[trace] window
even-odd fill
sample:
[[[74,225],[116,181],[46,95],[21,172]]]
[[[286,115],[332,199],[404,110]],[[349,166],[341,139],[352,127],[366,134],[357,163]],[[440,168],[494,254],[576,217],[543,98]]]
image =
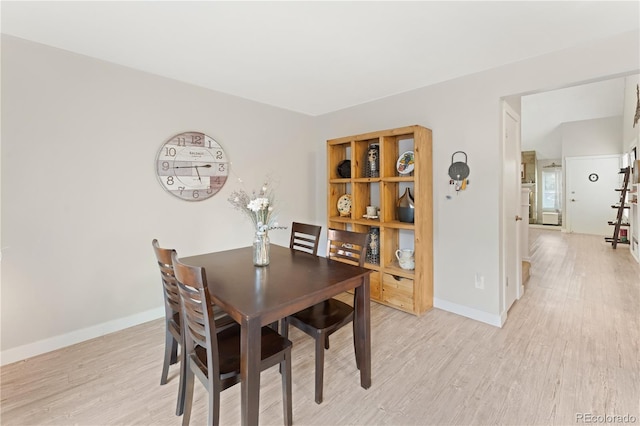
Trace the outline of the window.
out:
[[[542,210],[548,210],[561,211],[561,199],[562,177],[561,170],[557,169],[553,170],[544,170],[542,173]]]

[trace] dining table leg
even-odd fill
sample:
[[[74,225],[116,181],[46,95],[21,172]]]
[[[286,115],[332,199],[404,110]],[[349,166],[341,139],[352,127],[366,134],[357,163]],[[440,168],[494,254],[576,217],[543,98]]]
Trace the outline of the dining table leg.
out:
[[[370,320],[370,284],[369,273],[363,279],[363,283],[355,289],[356,301],[355,305],[356,309],[355,313],[356,331],[357,336],[356,343],[357,347],[356,352],[360,366],[361,386],[367,390],[371,385],[371,343]]]
[[[241,424],[245,426],[254,425],[258,425],[259,409],[260,373],[261,345],[261,325],[259,317],[252,319],[243,319],[241,326],[241,358],[240,362],[241,378]]]

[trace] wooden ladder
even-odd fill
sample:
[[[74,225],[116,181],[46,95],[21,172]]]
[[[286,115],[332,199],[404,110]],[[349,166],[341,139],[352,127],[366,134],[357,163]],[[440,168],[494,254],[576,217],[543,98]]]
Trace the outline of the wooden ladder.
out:
[[[605,237],[606,242],[611,242],[613,248],[615,249],[618,243],[625,244],[629,244],[629,239],[620,240],[619,236],[621,227],[629,227],[631,224],[622,222],[624,210],[629,208],[629,206],[625,205],[629,182],[631,167],[625,167],[620,170],[620,174],[624,174],[623,187],[615,190],[620,192],[620,199],[618,204],[610,206],[613,208],[617,209],[617,216],[616,221],[609,221],[608,224],[614,226],[613,237]]]

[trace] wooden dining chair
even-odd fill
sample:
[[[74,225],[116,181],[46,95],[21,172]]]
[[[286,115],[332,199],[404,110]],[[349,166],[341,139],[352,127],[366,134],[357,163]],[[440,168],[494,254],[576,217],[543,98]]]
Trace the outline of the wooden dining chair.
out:
[[[318,248],[320,240],[320,235],[322,227],[317,225],[307,224],[297,222],[293,222],[290,237],[290,248],[296,250],[315,255],[317,255]],[[278,323],[276,321],[269,326],[278,332]],[[280,324],[280,328],[284,327],[284,319],[281,319]]]
[[[290,248],[317,255],[317,252],[320,239],[320,235],[322,227],[315,225],[293,222],[290,239]]]
[[[354,307],[336,299],[331,298],[287,317],[282,322],[282,333],[284,337],[288,337],[288,329],[289,323],[315,339],[316,362],[315,375],[315,402],[321,404],[323,396],[324,350],[329,348],[329,336],[347,324],[354,321]],[[365,259],[368,234],[364,233],[358,233],[344,230],[328,229],[327,258],[357,265],[363,267]],[[356,352],[356,364],[359,369],[359,358]],[[354,325],[354,342],[355,340],[355,323]]]
[[[174,251],[172,258],[180,295],[183,323],[183,332],[185,344],[186,365],[183,426],[189,425],[194,389],[194,375],[198,378],[209,393],[209,404],[208,425],[217,425],[219,421],[220,392],[240,382],[240,325],[236,324],[217,332],[212,309],[215,306],[210,295],[204,268],[186,265],[180,262]],[[263,327],[261,331],[261,372],[275,365],[280,365],[282,380],[284,424],[292,425],[291,342],[268,327]]]
[[[153,239],[152,244],[160,271],[163,288],[163,292],[165,309],[165,349],[163,366],[160,385],[167,384],[169,366],[175,364],[178,360],[177,353],[178,347],[182,341],[180,314],[180,299],[173,269],[171,257],[173,250],[160,247],[157,239]]]
[[[172,255],[176,250],[159,247],[158,239],[154,239],[152,243],[160,272],[163,288],[163,292],[165,308],[165,349],[162,374],[160,385],[167,384],[169,367],[178,361],[177,351],[179,346],[183,347],[181,312],[180,297],[172,262]],[[214,313],[217,329],[221,330],[231,326],[236,322],[218,307]],[[179,387],[176,415],[181,415],[183,406],[185,365],[181,360]],[[184,349],[180,355],[180,359],[183,359]]]

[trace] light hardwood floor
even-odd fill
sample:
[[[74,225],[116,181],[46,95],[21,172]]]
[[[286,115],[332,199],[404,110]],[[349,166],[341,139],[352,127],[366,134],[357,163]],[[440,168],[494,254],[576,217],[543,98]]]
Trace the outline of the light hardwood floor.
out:
[[[418,318],[374,303],[372,307],[372,387],[368,390],[361,389],[353,355],[351,332],[349,326],[331,337],[331,349],[326,352],[324,402],[319,406],[313,401],[314,341],[292,328],[290,335],[293,342],[293,385],[294,425],[468,425],[507,424],[511,425],[582,424],[577,414],[631,416],[640,425],[640,374],[639,345],[640,269],[625,247],[613,250],[602,238],[531,229],[532,267],[525,295],[511,307],[506,325],[501,329],[435,309]],[[159,386],[163,348],[163,321],[158,320],[1,368],[1,424],[6,425],[116,425],[179,425],[182,419],[174,415],[178,382],[176,366],[171,368],[169,384]],[[266,425],[282,425],[281,390],[277,367],[262,373],[260,421]],[[221,424],[239,424],[239,385],[221,394]],[[196,383],[192,425],[206,422],[206,392]]]

